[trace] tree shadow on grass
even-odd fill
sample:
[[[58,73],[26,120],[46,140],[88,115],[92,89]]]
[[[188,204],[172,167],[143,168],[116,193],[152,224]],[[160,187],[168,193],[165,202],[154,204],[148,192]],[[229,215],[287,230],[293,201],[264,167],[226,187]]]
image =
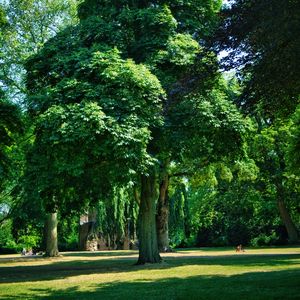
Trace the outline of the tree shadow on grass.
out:
[[[134,251],[132,250],[124,251],[114,250],[112,251],[100,251],[90,252],[86,251],[78,252],[70,252],[62,253],[63,256],[70,257],[112,257],[127,256],[131,256],[138,255],[138,251]]]
[[[117,282],[100,284],[93,284],[86,286],[84,291],[80,290],[78,286],[59,290],[43,288],[31,289],[24,293],[17,295],[7,295],[7,299],[43,299],[47,300],[56,299],[62,299],[66,300],[73,299],[79,300],[102,299],[141,299],[145,300],[160,299],[228,299],[232,300],[237,299],[248,300],[295,299],[299,299],[300,289],[300,269],[291,269],[287,270],[264,272],[252,272],[229,276],[212,275],[210,276],[193,276],[185,278],[172,278],[153,280],[138,280],[127,282]]]
[[[208,247],[188,248],[175,248],[175,251],[180,253],[181,252],[191,252],[195,251],[208,252],[230,252],[235,251],[235,247],[231,246],[233,247],[227,246],[229,247]],[[300,245],[287,245],[285,246],[279,246],[281,247],[275,246],[269,246],[261,247],[263,246],[255,247],[245,247],[247,251],[248,250],[261,250],[259,251],[268,250],[273,250],[271,249],[277,250],[281,250],[290,249],[291,247],[299,250],[300,252]]]
[[[250,254],[246,255],[240,254],[235,255],[229,255],[207,256],[202,256],[196,257],[192,256],[184,258],[180,256],[178,265],[181,264],[195,264],[192,262],[197,262],[197,264],[208,265],[234,266],[245,266],[243,267],[252,266],[267,266],[294,265],[300,265],[300,261],[294,261],[300,259],[300,254]],[[178,258],[170,258],[169,256],[168,261],[174,260]]]
[[[39,281],[45,281],[69,278],[75,276],[95,274],[133,272],[146,269],[152,270],[159,269],[170,269],[182,266],[194,265],[213,266],[244,267],[244,268],[256,266],[260,267],[279,266],[283,267],[287,266],[300,264],[300,254],[288,254],[284,255],[254,255],[246,256],[242,255],[230,256],[213,256],[182,258],[180,257],[168,258],[161,264],[138,266],[134,265],[135,260],[128,258],[124,259],[120,258],[111,258],[95,260],[51,261],[47,264],[38,265],[12,266],[0,267],[0,283],[30,282]]]
[[[99,251],[91,252],[87,251],[65,252],[60,253],[61,258],[62,257],[113,257],[123,257],[121,256],[127,257],[136,256],[138,255],[138,251],[131,250],[125,251],[113,250],[111,251]],[[14,262],[27,262],[33,260],[41,260],[50,259],[41,255],[31,255],[29,256],[21,256],[5,257],[1,257],[0,255],[0,263],[3,264]]]

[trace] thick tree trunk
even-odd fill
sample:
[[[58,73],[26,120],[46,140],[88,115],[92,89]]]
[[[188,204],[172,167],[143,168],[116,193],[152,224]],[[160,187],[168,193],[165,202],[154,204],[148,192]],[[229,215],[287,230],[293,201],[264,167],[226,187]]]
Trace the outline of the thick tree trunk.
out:
[[[57,232],[57,226],[58,222],[57,217],[57,212],[53,213],[51,213],[47,215],[47,227],[46,225],[47,231],[46,247],[46,251],[45,255],[49,257],[53,257],[58,256],[59,252],[58,251]]]
[[[161,262],[161,258],[159,254],[157,241],[156,222],[155,218],[156,210],[156,201],[157,197],[156,180],[155,176],[153,174],[147,177],[142,174],[141,181],[141,199],[139,221],[139,258],[137,264],[153,263],[157,263]]]
[[[291,243],[296,243],[299,241],[299,237],[296,226],[294,224],[289,213],[283,200],[282,199],[278,199],[277,203],[281,218],[286,228],[288,235],[290,244]]]
[[[158,247],[160,252],[166,252],[170,250],[169,243],[169,232],[168,228],[169,214],[169,203],[168,194],[169,178],[168,174],[164,174],[164,175],[161,181],[159,189],[159,194],[157,206],[157,210],[156,223],[157,231]]]

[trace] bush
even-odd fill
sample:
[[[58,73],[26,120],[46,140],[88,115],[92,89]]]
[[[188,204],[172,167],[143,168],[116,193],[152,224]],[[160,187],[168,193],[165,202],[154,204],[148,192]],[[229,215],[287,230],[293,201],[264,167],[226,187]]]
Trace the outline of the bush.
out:
[[[179,231],[175,231],[170,237],[170,246],[173,248],[179,247],[183,247],[183,245],[185,237],[184,232],[181,230],[177,230]]]
[[[0,247],[0,254],[13,254],[20,253],[22,248],[20,245],[16,244],[17,243],[13,240],[10,240],[6,242],[5,245],[1,246]]]
[[[0,226],[0,246],[6,246],[6,244],[12,240],[13,240],[13,237],[11,232],[12,230],[12,224],[11,220],[5,220]]]
[[[262,233],[258,236],[252,239],[251,240],[250,245],[254,247],[263,246],[275,245],[279,238],[276,233],[275,231],[272,231],[270,235],[268,235],[264,233]]]
[[[41,240],[40,236],[36,235],[23,235],[19,237],[18,242],[18,246],[19,244],[21,248],[30,249],[38,247],[41,241]]]
[[[195,247],[196,243],[196,235],[192,234],[190,237],[185,239],[185,243],[186,247],[190,248],[191,247]]]

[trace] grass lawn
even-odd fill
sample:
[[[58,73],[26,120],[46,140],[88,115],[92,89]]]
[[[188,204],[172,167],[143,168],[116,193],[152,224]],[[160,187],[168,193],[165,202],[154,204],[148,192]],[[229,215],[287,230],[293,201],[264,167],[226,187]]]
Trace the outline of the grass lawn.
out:
[[[235,253],[233,249],[219,248],[208,248],[181,250],[174,253],[163,254],[164,262],[157,265],[134,266],[137,256],[137,251],[83,252],[72,252],[62,253],[62,257],[50,259],[39,257],[22,257],[18,255],[0,255],[0,299],[128,299],[242,299],[300,299],[300,247],[286,247],[280,248],[246,249],[245,253]]]

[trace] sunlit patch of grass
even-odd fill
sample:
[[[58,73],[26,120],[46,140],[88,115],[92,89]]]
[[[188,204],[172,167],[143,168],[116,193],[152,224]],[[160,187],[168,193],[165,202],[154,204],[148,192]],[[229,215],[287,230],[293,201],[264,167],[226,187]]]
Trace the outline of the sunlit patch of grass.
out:
[[[0,299],[128,299],[255,299],[299,299],[300,289],[300,248],[296,247],[291,248],[279,248],[248,249],[243,253],[235,253],[234,249],[219,249],[215,248],[179,250],[173,253],[164,254],[164,262],[160,264],[139,266],[133,265],[137,258],[137,251],[107,252],[98,252],[92,253],[86,252],[64,253],[61,257],[50,259],[45,258],[25,259],[18,256],[0,256]]]

